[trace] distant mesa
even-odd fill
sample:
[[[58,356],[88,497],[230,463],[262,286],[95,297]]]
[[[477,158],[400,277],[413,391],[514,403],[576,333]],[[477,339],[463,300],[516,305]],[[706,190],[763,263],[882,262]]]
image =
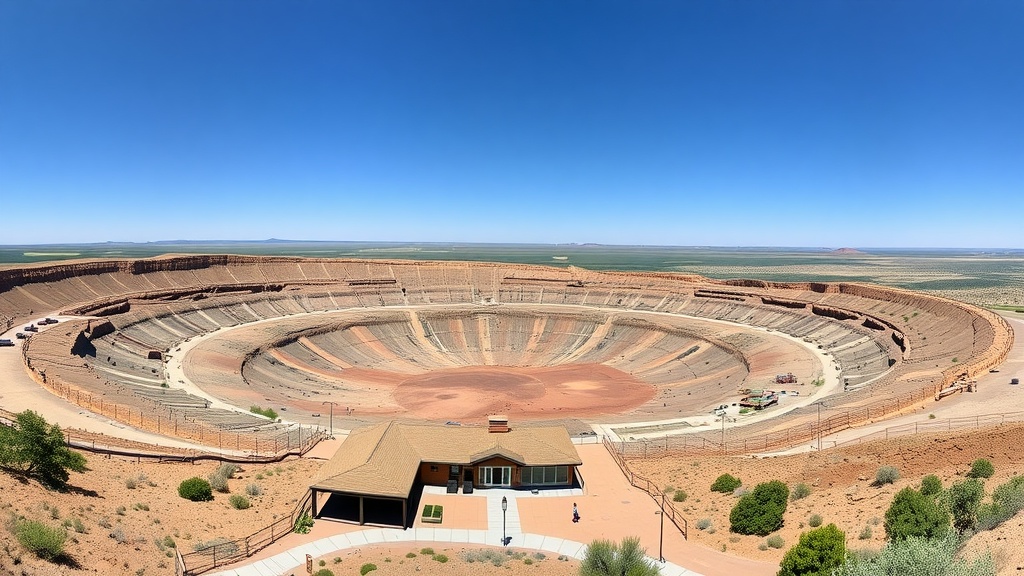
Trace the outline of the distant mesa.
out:
[[[832,251],[832,254],[844,255],[855,254],[864,254],[864,252],[854,248],[844,247]]]

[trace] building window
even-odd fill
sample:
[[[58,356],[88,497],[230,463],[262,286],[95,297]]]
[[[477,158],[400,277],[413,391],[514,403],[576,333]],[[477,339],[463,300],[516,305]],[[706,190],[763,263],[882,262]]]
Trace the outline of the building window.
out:
[[[434,465],[430,465],[430,472],[435,473],[439,471],[438,466]]]
[[[538,466],[534,467],[526,467],[522,468],[522,485],[561,485],[568,484],[568,466]]]
[[[479,482],[481,486],[511,486],[511,467],[498,467],[482,466],[478,468],[479,476]]]

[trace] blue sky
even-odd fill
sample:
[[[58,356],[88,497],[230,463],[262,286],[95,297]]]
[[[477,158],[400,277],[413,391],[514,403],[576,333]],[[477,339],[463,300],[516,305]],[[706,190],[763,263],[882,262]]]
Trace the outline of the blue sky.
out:
[[[581,243],[680,245],[1024,247],[1024,2],[1006,2],[668,1],[213,1],[0,1],[0,244],[187,239],[265,239]]]

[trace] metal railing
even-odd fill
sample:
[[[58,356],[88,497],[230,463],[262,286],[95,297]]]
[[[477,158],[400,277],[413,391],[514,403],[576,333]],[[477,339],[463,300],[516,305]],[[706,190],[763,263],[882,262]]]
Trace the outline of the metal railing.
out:
[[[604,438],[603,444],[631,485],[642,490],[651,496],[660,507],[662,514],[669,518],[685,539],[688,539],[688,523],[686,519],[675,507],[660,488],[648,479],[632,471],[623,457],[616,449],[615,444]]]

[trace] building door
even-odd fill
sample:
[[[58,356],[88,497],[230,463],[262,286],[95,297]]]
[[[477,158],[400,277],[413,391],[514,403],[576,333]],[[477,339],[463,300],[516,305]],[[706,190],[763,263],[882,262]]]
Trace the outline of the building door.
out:
[[[507,487],[511,486],[511,467],[497,467],[483,466],[479,468],[479,481],[482,486],[490,486]]]

